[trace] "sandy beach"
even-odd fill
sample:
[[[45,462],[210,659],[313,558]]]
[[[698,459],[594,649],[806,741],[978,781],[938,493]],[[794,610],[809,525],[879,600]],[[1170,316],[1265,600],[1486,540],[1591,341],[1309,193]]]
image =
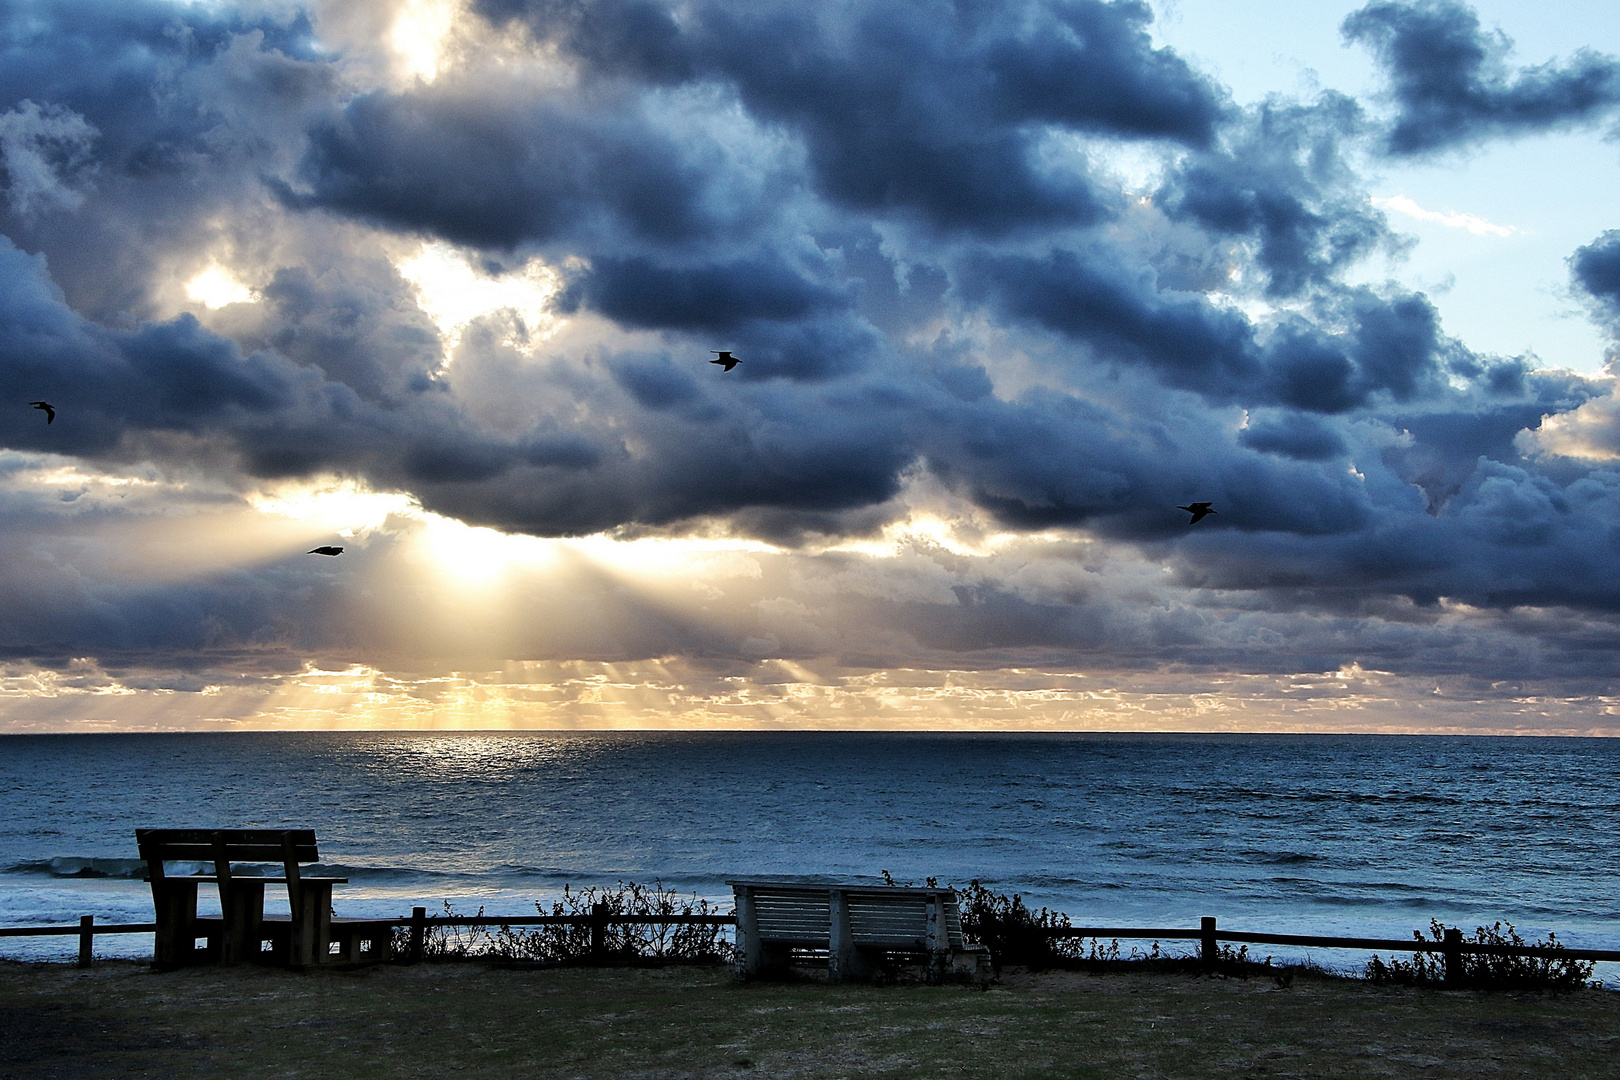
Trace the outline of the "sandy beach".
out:
[[[1561,996],[1416,990],[1303,974],[1284,987],[1273,977],[1241,979],[1166,973],[1009,973],[987,992],[963,986],[833,986],[812,982],[737,986],[726,969],[514,969],[462,962],[298,973],[267,969],[198,969],[159,975],[134,962],[111,962],[84,971],[64,965],[0,965],[0,1076],[7,1080],[100,1080],[117,1077],[582,1078],[1095,1077],[1613,1077],[1620,1043],[1620,994],[1593,990]]]

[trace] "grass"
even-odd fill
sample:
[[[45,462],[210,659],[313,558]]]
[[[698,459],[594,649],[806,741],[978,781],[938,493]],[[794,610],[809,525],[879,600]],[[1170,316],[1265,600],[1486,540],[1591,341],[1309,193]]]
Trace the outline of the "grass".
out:
[[[1284,988],[1279,978],[1223,979],[1184,973],[1009,972],[988,992],[961,986],[834,986],[818,982],[735,985],[723,967],[672,967],[659,969],[503,968],[472,962],[298,973],[259,968],[205,968],[158,975],[132,962],[105,962],[85,971],[63,965],[0,964],[0,1077],[10,1080],[101,1080],[112,1077],[233,1078],[705,1078],[1168,1077],[1614,1077],[1620,1069],[1620,994],[1590,990],[1561,996],[1384,986],[1304,972]]]

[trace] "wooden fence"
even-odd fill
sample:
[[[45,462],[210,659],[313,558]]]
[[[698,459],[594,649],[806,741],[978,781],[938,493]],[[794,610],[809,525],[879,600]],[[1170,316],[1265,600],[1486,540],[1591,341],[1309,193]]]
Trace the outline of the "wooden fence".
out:
[[[1241,932],[1218,929],[1216,918],[1204,917],[1199,928],[1079,927],[1028,928],[1028,932],[1053,938],[1127,939],[1199,942],[1199,957],[1210,970],[1219,966],[1221,943],[1254,944],[1409,953],[1441,952],[1447,982],[1461,977],[1463,955],[1511,956],[1620,963],[1620,950],[1583,949],[1560,946],[1517,946],[1464,942],[1459,928],[1446,928],[1442,941]],[[561,925],[590,928],[589,962],[602,963],[607,959],[606,936],[610,925],[736,925],[735,915],[635,915],[610,912],[607,905],[597,903],[589,914],[520,916],[427,916],[425,907],[415,907],[410,917],[369,920],[410,930],[406,958],[413,961],[422,960],[428,927],[508,927]],[[76,926],[0,927],[0,938],[79,935],[78,965],[90,966],[95,935],[155,932],[156,923],[96,924],[93,916],[85,915]]]
[[[460,927],[569,926],[588,927],[590,932],[589,958],[592,963],[603,963],[607,958],[606,937],[609,925],[683,925],[736,926],[736,915],[636,915],[611,912],[607,904],[595,903],[590,914],[510,917],[494,916],[437,916],[429,918],[424,907],[414,907],[410,918],[375,920],[397,926],[407,926],[410,930],[407,958],[413,962],[423,959],[426,931],[428,927]]]
[[[735,926],[735,915],[643,915],[612,913],[606,904],[596,903],[589,914],[573,915],[497,916],[427,916],[425,907],[414,907],[410,917],[366,919],[373,923],[410,929],[406,958],[414,962],[423,959],[427,928],[432,927],[500,927],[557,925],[588,927],[590,932],[589,959],[594,963],[605,963],[607,928],[612,925],[694,925]],[[81,916],[77,926],[71,924],[25,927],[0,927],[0,937],[79,936],[78,965],[91,966],[94,936],[136,933],[154,933],[158,926],[154,923],[118,924],[96,924],[92,915]]]
[[[94,916],[86,915],[81,917],[77,926],[67,925],[25,927],[0,927],[0,938],[79,935],[78,965],[86,968],[92,961],[93,940],[95,935],[134,933],[154,933],[157,928],[155,923],[121,924],[94,924]]]
[[[1042,932],[1049,938],[1192,940],[1199,941],[1199,955],[1206,969],[1218,967],[1220,943],[1261,944],[1322,948],[1385,951],[1397,953],[1441,952],[1446,982],[1461,980],[1463,955],[1476,955],[1620,962],[1620,950],[1579,949],[1562,946],[1519,946],[1464,942],[1460,928],[1445,928],[1442,940],[1392,939],[1220,931],[1215,917],[1203,917],[1199,928],[1068,927],[1044,928]]]

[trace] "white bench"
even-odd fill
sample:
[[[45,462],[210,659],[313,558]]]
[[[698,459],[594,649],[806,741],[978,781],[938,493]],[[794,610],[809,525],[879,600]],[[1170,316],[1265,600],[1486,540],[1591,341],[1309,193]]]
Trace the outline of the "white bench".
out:
[[[935,980],[951,972],[986,981],[991,971],[988,949],[966,944],[954,891],[947,888],[913,888],[792,881],[732,880],[737,910],[737,974],[742,980],[785,973],[796,950],[816,956],[825,952],[830,979],[840,981],[868,978],[894,959],[922,960]]]

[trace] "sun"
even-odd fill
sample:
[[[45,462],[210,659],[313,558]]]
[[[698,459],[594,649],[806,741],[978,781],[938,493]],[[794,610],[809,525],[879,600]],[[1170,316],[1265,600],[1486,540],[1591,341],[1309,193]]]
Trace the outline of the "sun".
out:
[[[519,534],[505,533],[495,529],[473,525],[429,512],[420,514],[421,525],[412,542],[414,549],[431,561],[440,574],[468,585],[489,585],[514,572],[540,568],[551,562],[557,553],[557,541]]]
[[[239,303],[249,303],[258,301],[258,296],[223,267],[216,263],[211,265],[185,283],[186,296],[194,302],[199,303],[212,310]]]
[[[460,6],[455,0],[407,0],[399,8],[388,36],[388,42],[406,76],[424,82],[433,82],[440,72],[446,49]]]

